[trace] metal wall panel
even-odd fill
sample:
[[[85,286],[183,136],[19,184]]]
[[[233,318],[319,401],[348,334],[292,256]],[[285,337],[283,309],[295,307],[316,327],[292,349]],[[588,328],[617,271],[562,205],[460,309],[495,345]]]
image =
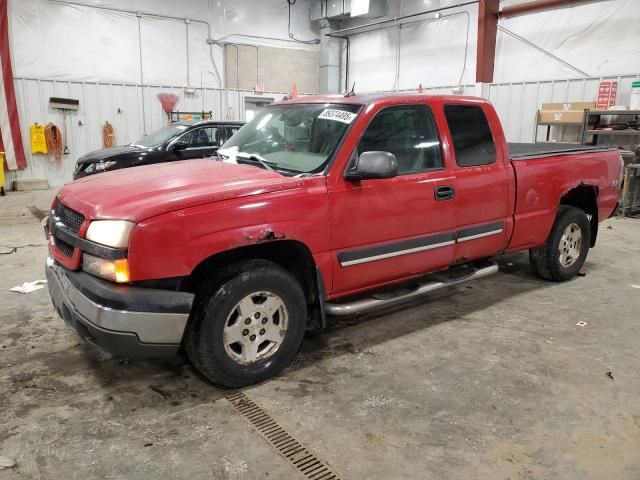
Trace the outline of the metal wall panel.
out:
[[[77,158],[91,151],[102,148],[102,126],[106,120],[113,125],[117,146],[129,143],[167,124],[167,118],[157,97],[158,92],[173,93],[181,97],[175,109],[182,111],[212,111],[214,119],[244,120],[244,98],[258,96],[252,91],[232,90],[211,88],[197,89],[193,96],[185,96],[183,88],[174,86],[121,84],[45,80],[28,78],[14,79],[28,166],[25,170],[7,173],[7,186],[13,178],[46,178],[51,186],[59,186],[70,181]],[[30,154],[29,126],[34,123],[45,125],[52,121],[63,131],[63,116],[60,111],[49,108],[48,101],[51,96],[72,98],[80,100],[80,110],[66,114],[68,156],[64,155],[62,161],[55,161],[41,154]],[[287,92],[265,92],[262,96],[280,100]]]
[[[46,178],[53,187],[70,181],[76,158],[88,152],[102,147],[101,127],[108,120],[114,127],[117,145],[129,143],[165,124],[166,117],[156,96],[159,92],[173,92],[181,98],[176,108],[183,111],[212,111],[215,119],[244,119],[244,98],[257,96],[253,91],[213,88],[197,89],[196,94],[188,98],[181,87],[171,86],[76,82],[16,78],[15,83],[23,135],[28,158],[28,169],[18,172],[9,172],[6,179],[39,177]],[[534,138],[536,112],[543,102],[595,101],[600,80],[618,80],[617,104],[629,105],[631,81],[640,78],[640,74],[614,77],[494,84],[489,85],[489,96],[502,120],[508,140],[514,142],[532,142]],[[50,95],[80,99],[80,110],[67,116],[69,154],[60,162],[49,161],[44,155],[32,155],[29,151],[29,125],[34,122],[45,125],[52,121],[62,129],[62,114],[47,107]],[[554,128],[551,137],[559,141],[570,141],[576,139],[577,127]],[[424,88],[425,93],[452,93],[453,86]],[[464,85],[463,95],[475,95],[475,85]],[[281,99],[286,92],[265,92],[263,96]],[[541,127],[537,139],[544,140],[545,129]],[[404,92],[417,92],[412,88]]]
[[[617,104],[629,106],[631,85],[632,81],[640,79],[640,73],[636,75],[626,75],[614,77],[591,78],[530,82],[506,83],[494,83],[489,85],[489,100],[493,103],[501,119],[508,141],[513,142],[535,142],[535,127],[537,111],[543,103],[560,102],[596,101],[600,81],[611,80],[618,80]],[[552,127],[552,137],[558,141],[574,141],[579,131],[579,127]],[[425,93],[438,93],[451,94],[455,86],[443,86],[423,88]],[[476,95],[476,85],[464,85],[462,95]],[[400,89],[379,91],[392,93],[399,92],[416,93],[417,89]],[[543,127],[540,127],[537,138],[538,142],[544,140],[546,131]]]
[[[542,103],[561,102],[596,101],[600,82],[608,80],[614,80],[618,82],[617,105],[629,105],[630,100],[631,82],[640,78],[639,74],[613,77],[587,78],[533,82],[491,84],[489,88],[489,99],[494,105],[503,123],[507,138],[510,142],[531,142],[536,140],[535,133],[535,125],[537,112]],[[551,138],[557,141],[575,141],[580,127],[568,126],[566,127],[552,127]],[[545,127],[540,127],[536,137],[538,141],[544,140],[546,131]]]

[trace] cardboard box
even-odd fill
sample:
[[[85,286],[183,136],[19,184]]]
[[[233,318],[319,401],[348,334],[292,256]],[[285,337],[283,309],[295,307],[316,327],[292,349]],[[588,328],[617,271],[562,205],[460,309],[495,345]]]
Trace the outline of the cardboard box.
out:
[[[594,109],[596,104],[593,102],[567,102],[565,103],[543,103],[541,110],[551,110],[574,111],[579,111],[581,112],[586,109]]]
[[[576,111],[574,110],[540,110],[538,122],[542,124],[581,124],[583,121],[584,114],[583,110]]]

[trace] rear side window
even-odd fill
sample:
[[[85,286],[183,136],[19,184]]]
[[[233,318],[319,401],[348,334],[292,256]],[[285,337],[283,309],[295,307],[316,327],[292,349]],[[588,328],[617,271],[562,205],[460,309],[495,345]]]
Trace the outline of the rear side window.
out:
[[[200,148],[210,146],[217,146],[216,140],[216,136],[219,135],[217,127],[201,127],[190,130],[179,139],[192,148]]]
[[[444,108],[446,117],[452,137],[457,165],[463,167],[487,165],[495,163],[496,159],[496,149],[487,119],[482,109],[478,106],[460,105],[449,105]]]
[[[240,128],[240,126],[228,126],[227,129],[226,138],[223,140],[225,141],[232,137]]]
[[[358,155],[368,151],[385,151],[394,154],[398,163],[399,174],[408,174],[421,172],[442,167],[442,160],[440,154],[440,144],[435,123],[429,108],[424,105],[401,105],[386,108],[377,113],[365,131],[357,147]]]

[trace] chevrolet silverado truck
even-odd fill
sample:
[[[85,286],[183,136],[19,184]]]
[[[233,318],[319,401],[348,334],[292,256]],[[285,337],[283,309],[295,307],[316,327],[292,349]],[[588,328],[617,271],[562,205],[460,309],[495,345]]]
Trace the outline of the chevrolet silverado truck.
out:
[[[507,144],[499,118],[489,102],[475,97],[408,95],[356,95],[292,98],[267,107],[218,150],[215,158],[162,164],[86,177],[61,188],[44,223],[50,249],[46,270],[50,294],[57,312],[77,334],[116,356],[161,358],[183,350],[195,367],[211,381],[233,387],[252,384],[273,376],[291,362],[307,331],[324,328],[327,316],[357,314],[495,273],[499,269],[491,257],[507,252],[528,250],[533,271],[548,281],[566,281],[578,273],[596,240],[599,222],[613,214],[618,200],[623,161],[616,150],[561,145]]]

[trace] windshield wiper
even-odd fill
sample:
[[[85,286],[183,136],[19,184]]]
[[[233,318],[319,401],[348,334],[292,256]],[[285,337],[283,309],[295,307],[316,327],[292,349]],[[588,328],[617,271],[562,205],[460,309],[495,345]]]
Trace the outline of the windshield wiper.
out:
[[[248,153],[240,152],[236,154],[236,158],[239,158],[248,160],[252,160],[257,162],[265,169],[269,171],[274,171],[273,166],[275,164],[270,164],[262,157],[256,153]]]

